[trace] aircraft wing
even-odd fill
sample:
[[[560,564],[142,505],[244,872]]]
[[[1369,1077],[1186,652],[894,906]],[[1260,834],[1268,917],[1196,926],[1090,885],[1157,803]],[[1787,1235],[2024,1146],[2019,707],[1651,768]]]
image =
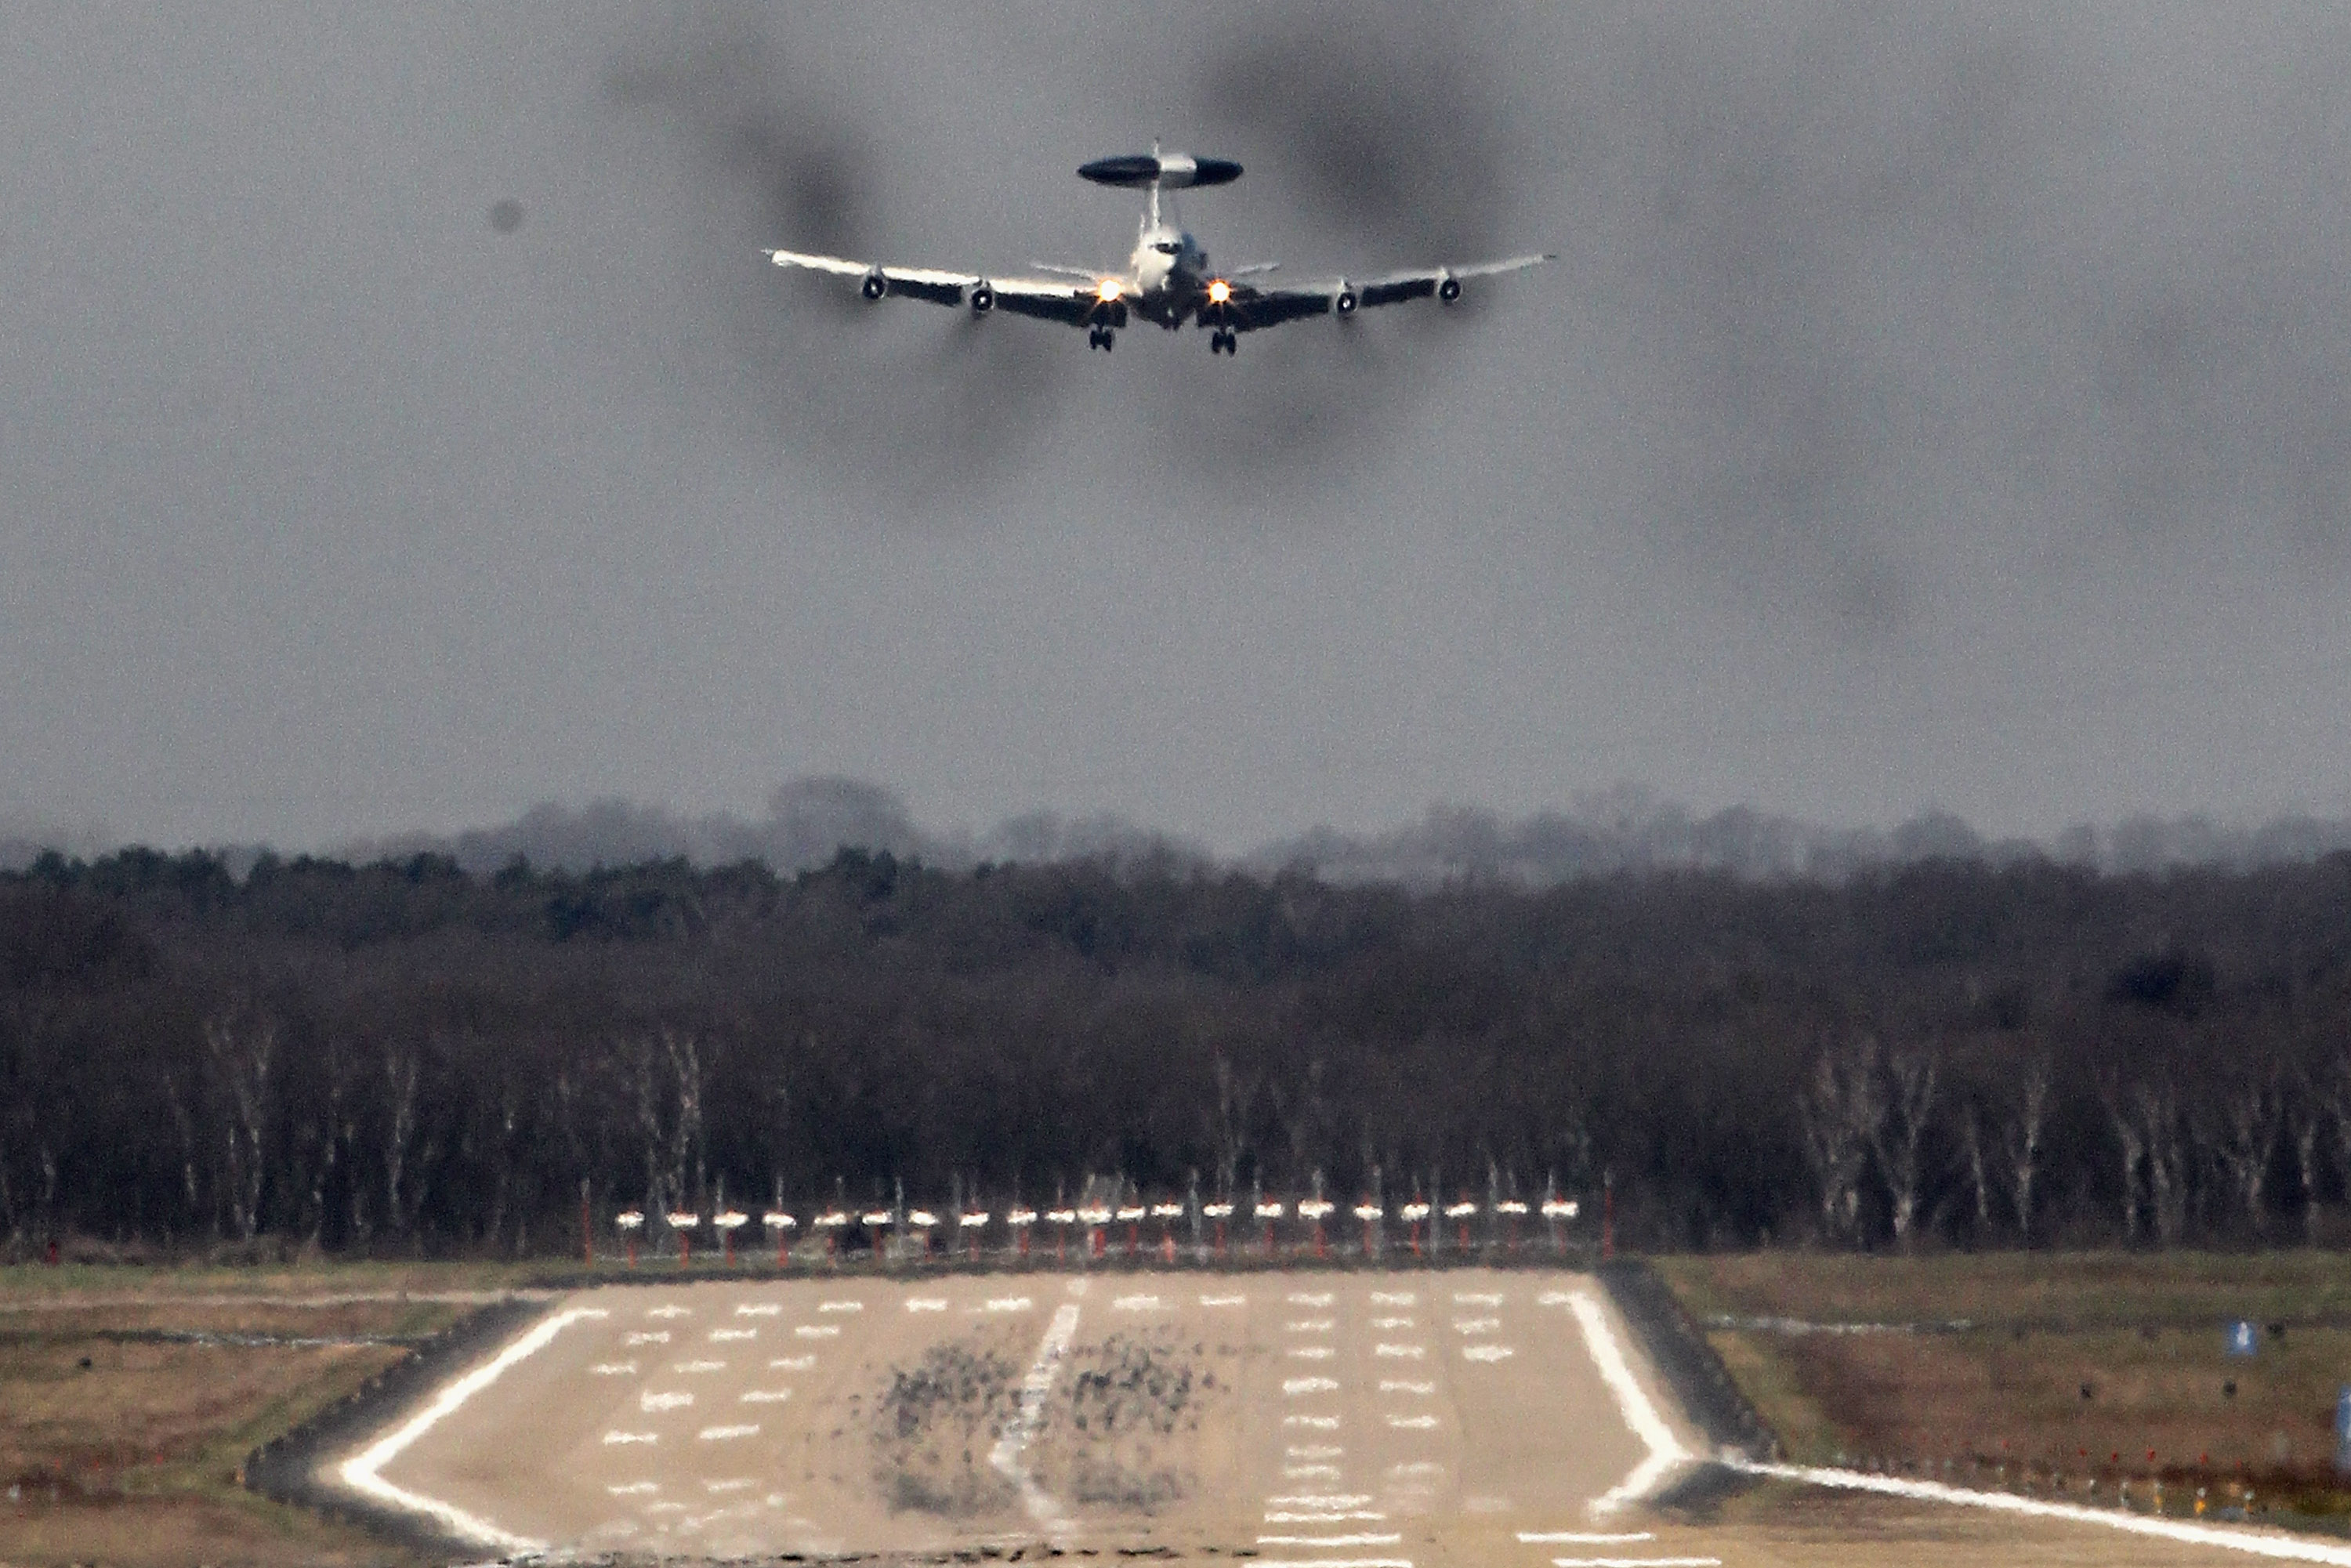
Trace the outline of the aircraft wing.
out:
[[[833,256],[777,249],[766,252],[772,265],[862,279],[865,298],[906,297],[946,306],[967,305],[976,288],[985,283],[992,298],[992,308],[1072,325],[1087,325],[1100,302],[1092,286],[1068,277],[984,277],[980,275],[930,268],[891,267]]]
[[[1360,281],[1329,278],[1292,286],[1263,287],[1235,282],[1228,312],[1230,324],[1238,330],[1254,330],[1308,317],[1332,314],[1346,317],[1360,309],[1435,296],[1448,301],[1458,297],[1462,282],[1520,270],[1554,259],[1548,254],[1525,256],[1495,261],[1395,272]]]

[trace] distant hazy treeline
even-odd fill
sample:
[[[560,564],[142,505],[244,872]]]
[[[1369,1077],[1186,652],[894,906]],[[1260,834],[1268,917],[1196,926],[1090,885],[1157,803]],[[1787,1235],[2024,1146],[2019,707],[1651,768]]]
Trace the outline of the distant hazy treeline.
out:
[[[130,852],[0,876],[0,1235],[16,1250],[77,1236],[181,1246],[268,1238],[381,1251],[561,1249],[576,1245],[582,1181],[599,1215],[645,1205],[866,1199],[900,1179],[911,1195],[1040,1201],[1110,1176],[1151,1195],[1324,1186],[1343,1201],[1378,1179],[1386,1197],[1594,1192],[1612,1172],[1623,1239],[1635,1245],[2005,1245],[2058,1239],[2163,1244],[2329,1238],[2351,1190],[2351,860],[2117,876],[2043,862],[1943,861],[1761,883],[1714,872],[1624,873],[1538,889],[1487,882],[1425,891],[1204,869],[1172,856],[941,870],[857,851],[789,879],[756,863],[705,871],[680,860],[580,875],[513,866],[482,876],[433,854],[364,865],[262,858],[240,878],[214,857]]]

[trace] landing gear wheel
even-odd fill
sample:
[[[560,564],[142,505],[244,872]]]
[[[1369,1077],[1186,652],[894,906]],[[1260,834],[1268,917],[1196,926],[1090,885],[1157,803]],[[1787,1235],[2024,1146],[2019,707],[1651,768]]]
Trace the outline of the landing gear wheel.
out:
[[[1097,327],[1089,331],[1089,349],[1099,350],[1104,347],[1104,333]]]
[[[1238,335],[1230,330],[1220,330],[1212,340],[1212,351],[1219,350],[1228,356],[1237,355],[1238,346]]]

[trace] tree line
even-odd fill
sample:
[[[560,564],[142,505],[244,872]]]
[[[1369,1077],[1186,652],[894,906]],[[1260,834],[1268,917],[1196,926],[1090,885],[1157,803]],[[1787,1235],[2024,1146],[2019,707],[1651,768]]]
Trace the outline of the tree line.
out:
[[[583,1193],[599,1225],[620,1207],[866,1202],[885,1192],[1040,1204],[1111,1182],[1143,1196],[1251,1192],[1585,1197],[1613,1185],[1619,1241],[1635,1247],[2324,1244],[2351,1230],[2351,861],[2119,875],[2049,862],[1929,862],[1816,882],[1654,871],[1536,888],[1468,881],[1424,891],[1208,868],[1170,856],[943,869],[852,849],[803,873],[670,861],[573,874],[516,863],[479,875],[434,853],[362,864],[263,856],[240,875],[213,855],[131,850],[82,862],[51,854],[0,880],[0,1236],[13,1256],[48,1245],[513,1254],[577,1248]]]

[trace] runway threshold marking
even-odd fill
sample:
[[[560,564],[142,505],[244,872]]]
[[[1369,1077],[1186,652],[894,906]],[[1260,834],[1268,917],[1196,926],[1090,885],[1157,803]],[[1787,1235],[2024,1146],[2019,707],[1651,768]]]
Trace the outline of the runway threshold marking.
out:
[[[456,1534],[508,1553],[538,1552],[548,1550],[542,1542],[504,1530],[443,1500],[404,1489],[382,1479],[381,1469],[426,1433],[513,1367],[547,1345],[573,1322],[609,1316],[604,1309],[580,1307],[559,1312],[534,1326],[489,1361],[444,1387],[420,1412],[340,1467],[339,1477],[345,1486],[374,1500],[429,1516]]]

